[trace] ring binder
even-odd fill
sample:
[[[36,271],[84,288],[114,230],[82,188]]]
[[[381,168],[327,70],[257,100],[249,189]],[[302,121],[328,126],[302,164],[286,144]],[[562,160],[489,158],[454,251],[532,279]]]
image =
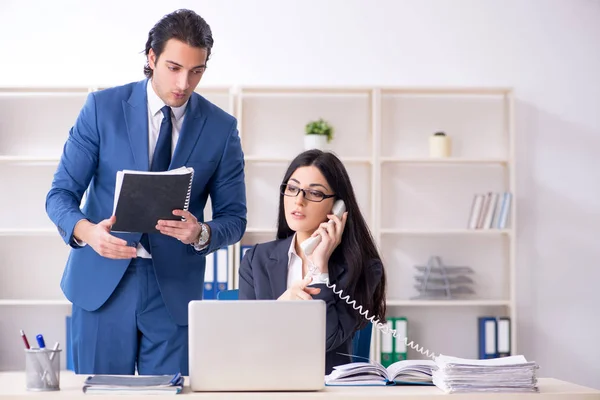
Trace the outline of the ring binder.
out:
[[[157,172],[125,170],[117,172],[113,212],[116,217],[116,221],[112,228],[112,232],[158,233],[156,226],[158,220],[177,220],[183,218],[172,214],[173,210],[178,209],[188,211],[190,201],[194,172],[193,168],[181,167],[173,170]]]
[[[194,174],[194,170],[193,168],[189,168],[191,171],[191,175],[189,181],[187,193],[185,201],[183,210],[188,211],[189,206],[190,202],[192,185],[193,181]]]

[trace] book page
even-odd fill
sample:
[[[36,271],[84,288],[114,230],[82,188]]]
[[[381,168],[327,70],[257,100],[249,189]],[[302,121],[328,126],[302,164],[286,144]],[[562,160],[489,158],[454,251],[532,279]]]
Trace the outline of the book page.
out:
[[[431,373],[432,369],[436,368],[436,363],[432,360],[401,360],[387,367],[390,380],[395,380],[399,375],[421,378],[418,380],[424,380],[431,381]]]
[[[113,209],[112,215],[115,215],[117,204],[121,189],[124,175],[123,171],[118,171],[116,175],[115,192],[114,194]]]
[[[127,174],[150,175],[184,175],[194,171],[192,167],[187,167],[183,166],[172,170],[162,171],[150,171],[128,170],[123,170],[122,172]]]

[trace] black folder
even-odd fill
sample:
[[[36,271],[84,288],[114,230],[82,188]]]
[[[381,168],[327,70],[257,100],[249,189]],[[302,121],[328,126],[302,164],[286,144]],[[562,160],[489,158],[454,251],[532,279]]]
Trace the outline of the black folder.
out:
[[[177,209],[188,210],[194,170],[192,168],[182,167],[177,169],[161,172],[135,171],[130,170],[118,171],[116,181],[114,206],[113,213],[116,217],[116,221],[111,230],[115,232],[158,233],[159,231],[155,228],[158,220],[181,220],[180,216],[173,215],[172,211]]]

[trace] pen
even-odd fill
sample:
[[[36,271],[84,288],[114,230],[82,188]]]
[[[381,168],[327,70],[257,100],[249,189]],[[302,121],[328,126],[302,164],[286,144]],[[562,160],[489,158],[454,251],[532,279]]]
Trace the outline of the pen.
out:
[[[43,336],[40,334],[39,333],[36,337],[37,342],[40,349],[44,349],[45,348],[45,344]]]
[[[26,350],[27,349],[30,349],[30,346],[27,338],[23,330],[20,330],[20,334],[25,345]]]
[[[56,342],[53,348],[53,350],[51,354],[49,356],[49,360],[52,361],[59,347],[59,342]],[[42,381],[44,381],[45,380],[48,373],[49,373],[48,370],[45,370],[42,376]],[[52,367],[51,363],[50,366],[51,367]],[[43,341],[43,338],[42,339]]]
[[[41,354],[38,353],[38,359],[40,362],[43,370],[42,377],[42,381],[45,381],[47,377],[50,381],[49,384],[52,388],[58,385],[58,378],[53,370],[50,360],[51,355]],[[38,334],[36,337],[37,342],[40,350],[45,350],[45,342],[42,334]]]
[[[56,353],[56,352],[59,348],[59,342],[56,342],[52,350],[53,350],[49,357],[49,358],[51,362]]]

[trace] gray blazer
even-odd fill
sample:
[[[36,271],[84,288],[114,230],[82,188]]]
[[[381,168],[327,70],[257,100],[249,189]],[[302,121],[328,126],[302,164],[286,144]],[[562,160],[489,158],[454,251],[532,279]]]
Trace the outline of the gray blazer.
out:
[[[292,237],[255,245],[247,251],[241,263],[239,274],[239,300],[263,299],[267,300],[278,299],[287,289],[288,261],[288,251],[291,244]],[[326,367],[325,374],[329,374],[334,366],[351,362],[351,357],[338,353],[351,354],[352,350],[352,340],[358,325],[357,312],[324,284],[311,285],[320,288],[321,292],[312,298],[325,301],[327,310],[326,333]],[[330,260],[329,269],[330,282],[336,284],[336,291],[346,287],[349,277],[347,273],[347,266],[342,262],[337,263]],[[368,275],[372,284],[368,285],[371,297],[382,278],[382,263],[378,261],[371,265]]]

